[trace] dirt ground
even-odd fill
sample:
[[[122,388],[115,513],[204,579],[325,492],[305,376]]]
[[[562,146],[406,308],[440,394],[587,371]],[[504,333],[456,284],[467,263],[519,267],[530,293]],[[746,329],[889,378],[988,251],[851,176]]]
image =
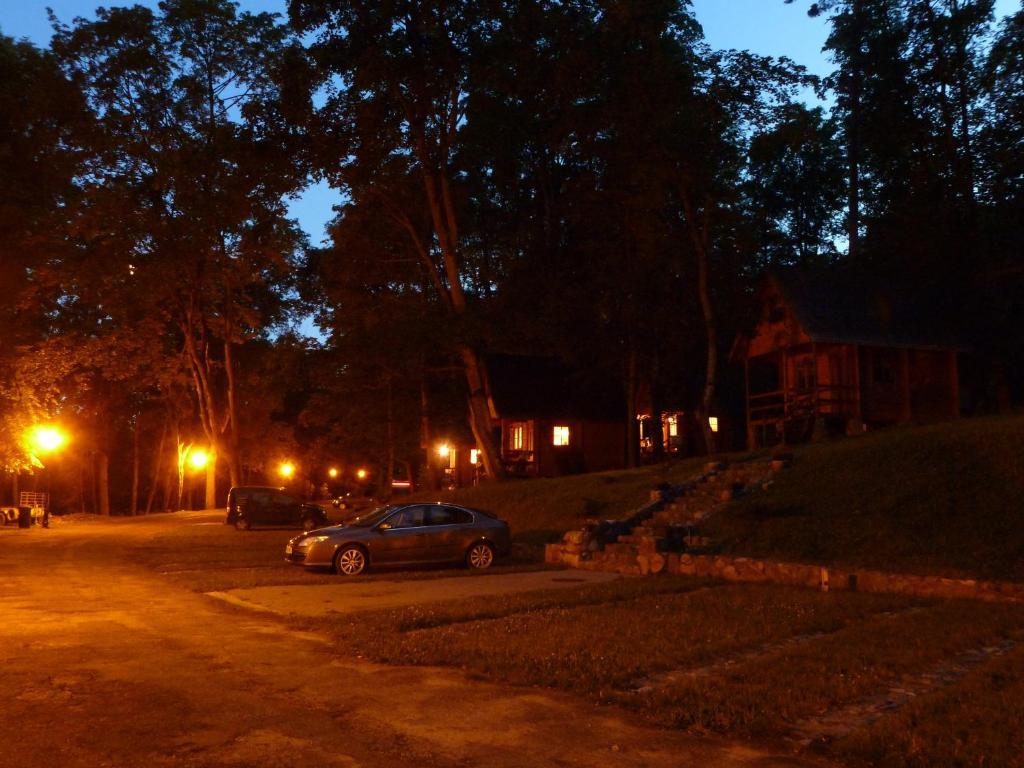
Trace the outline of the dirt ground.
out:
[[[337,654],[326,636],[295,630],[274,614],[250,611],[191,590],[155,569],[139,564],[133,553],[155,538],[191,546],[197,525],[216,521],[214,516],[185,515],[122,521],[61,522],[49,530],[0,530],[0,766],[86,768],[237,766],[572,766],[789,766],[814,764],[784,755],[769,755],[749,746],[655,729],[616,709],[594,705],[557,692],[496,686],[451,670],[375,665]],[[292,532],[279,532],[282,545]]]

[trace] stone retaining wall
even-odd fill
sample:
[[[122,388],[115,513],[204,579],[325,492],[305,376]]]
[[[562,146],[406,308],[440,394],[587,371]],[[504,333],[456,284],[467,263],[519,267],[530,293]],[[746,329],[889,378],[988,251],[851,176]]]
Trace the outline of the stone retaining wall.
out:
[[[857,570],[736,557],[666,553],[653,558],[647,558],[647,569],[640,564],[624,572],[636,574],[657,573],[681,574],[713,577],[736,582],[764,582],[802,586],[826,590],[849,590],[903,594],[923,597],[964,598],[1005,602],[1024,602],[1024,584],[1017,583],[898,574],[871,570]],[[578,567],[588,569],[601,564],[584,561]]]

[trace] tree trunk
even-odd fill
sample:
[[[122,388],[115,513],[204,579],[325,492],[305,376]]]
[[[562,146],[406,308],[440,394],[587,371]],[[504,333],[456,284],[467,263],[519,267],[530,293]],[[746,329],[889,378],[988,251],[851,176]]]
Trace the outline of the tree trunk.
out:
[[[172,502],[175,485],[175,466],[173,461],[168,461],[166,470],[163,474],[163,511],[172,511]]]
[[[86,514],[86,505],[85,482],[84,474],[85,470],[84,461],[78,460],[77,489],[79,504],[79,510],[82,514]]]
[[[459,351],[465,370],[469,391],[469,422],[487,475],[494,479],[504,479],[506,474],[499,450],[493,439],[491,431],[489,408],[487,400],[485,377],[482,361],[474,350],[467,346],[462,346]]]
[[[217,472],[217,455],[211,450],[206,468],[205,489],[204,509],[213,509],[217,507],[217,484],[216,480]]]
[[[424,372],[420,387],[421,411],[421,448],[424,453],[424,471],[428,487],[424,490],[437,490],[440,486],[435,466],[432,460],[431,452],[432,440],[432,431],[430,425],[430,408],[429,393],[426,378],[426,367],[424,364]]]
[[[383,498],[388,498],[392,495],[395,461],[394,419],[393,408],[393,392],[392,381],[390,375],[386,378],[386,455],[380,493]]]
[[[138,512],[139,483],[140,467],[139,444],[139,423],[141,416],[137,415],[133,423],[132,436],[132,480],[129,515],[136,515]]]
[[[848,247],[848,256],[853,259],[858,257],[860,249],[859,241],[860,223],[860,141],[861,95],[863,72],[863,64],[859,51],[851,58],[850,66],[849,111],[847,118],[848,211],[847,225]],[[852,9],[858,34],[863,34],[863,13],[860,0],[853,0]]]
[[[150,486],[147,493],[146,514],[151,514],[157,490],[161,477],[161,473],[167,429],[167,421],[165,419],[161,429],[161,433],[157,448],[153,460],[152,471],[150,477]]]
[[[98,510],[99,514],[103,516],[110,516],[109,489],[109,458],[106,452],[102,451],[98,451],[96,455],[97,461],[97,476]]]
[[[626,453],[627,466],[632,468],[637,466],[639,462],[639,444],[638,425],[636,417],[637,385],[638,366],[637,357],[634,341],[630,339],[627,354],[625,382],[626,380],[626,401],[625,405],[627,430]]]
[[[709,419],[713,405],[717,371],[717,349],[716,326],[710,294],[708,272],[708,255],[705,247],[698,250],[698,288],[703,318],[705,323],[707,351],[705,384],[703,390],[699,416],[708,455],[716,453],[715,434],[711,429]]]
[[[716,452],[715,435],[710,427],[709,418],[714,401],[717,373],[717,360],[718,356],[716,324],[710,290],[709,266],[711,199],[706,197],[703,203],[703,212],[698,224],[697,212],[689,191],[684,185],[680,192],[688,229],[697,261],[698,279],[697,284],[699,300],[705,327],[707,352],[704,384],[700,407],[697,414],[708,455]]]
[[[224,346],[227,405],[228,413],[227,420],[226,441],[228,449],[226,459],[228,466],[230,482],[232,486],[241,485],[241,480],[236,399],[235,368],[233,353],[233,343],[225,341]],[[206,495],[209,503],[209,488]]]
[[[463,317],[466,312],[466,298],[463,290],[458,249],[459,239],[454,210],[444,169],[431,168],[431,153],[425,148],[421,126],[417,148],[423,168],[422,177],[432,223],[440,246],[442,267],[447,283],[447,289],[439,288],[441,300],[455,317]],[[458,350],[464,369],[468,390],[469,421],[486,473],[493,479],[500,480],[506,477],[505,469],[498,449],[491,434],[490,417],[487,399],[487,382],[483,364],[477,352],[467,344],[461,344]]]
[[[183,509],[184,486],[186,461],[191,444],[186,445],[181,442],[179,437],[177,444],[177,459],[175,468],[177,474],[176,497],[176,502],[175,509],[179,511]]]

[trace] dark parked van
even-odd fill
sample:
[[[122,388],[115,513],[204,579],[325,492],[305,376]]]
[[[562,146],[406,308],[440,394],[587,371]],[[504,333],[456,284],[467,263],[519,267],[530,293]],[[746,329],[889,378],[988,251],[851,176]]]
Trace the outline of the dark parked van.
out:
[[[264,486],[238,486],[231,489],[228,495],[226,523],[235,525],[238,530],[249,530],[253,525],[300,526],[307,531],[329,524],[325,510],[317,505],[305,503],[286,492],[284,488]]]

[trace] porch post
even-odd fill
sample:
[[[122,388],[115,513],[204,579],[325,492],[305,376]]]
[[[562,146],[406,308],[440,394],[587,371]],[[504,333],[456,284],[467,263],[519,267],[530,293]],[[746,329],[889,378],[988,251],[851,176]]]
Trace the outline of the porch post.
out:
[[[948,353],[948,364],[950,399],[950,415],[954,418],[959,417],[960,413],[959,383],[958,366],[958,359],[956,350],[950,350]]]
[[[899,377],[900,397],[899,415],[898,422],[903,423],[911,422],[912,416],[910,376],[910,367],[909,350],[903,347],[900,351]]]
[[[756,448],[756,438],[754,428],[751,422],[751,417],[749,363],[749,355],[745,355],[744,360],[745,403],[746,407],[747,450],[752,450]]]
[[[859,421],[863,421],[861,394],[860,357],[860,346],[852,345],[853,367],[854,406],[854,415]]]

